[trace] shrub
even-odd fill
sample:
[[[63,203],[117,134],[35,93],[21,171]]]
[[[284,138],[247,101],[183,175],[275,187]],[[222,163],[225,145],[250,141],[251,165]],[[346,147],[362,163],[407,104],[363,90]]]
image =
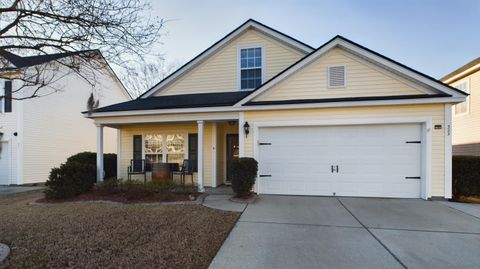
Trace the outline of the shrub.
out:
[[[104,154],[104,163],[105,179],[114,178],[117,176],[117,158],[116,154],[110,153],[108,154]],[[74,162],[87,163],[96,166],[96,153],[94,152],[82,152],[71,156],[67,159],[67,163],[70,162]]]
[[[480,157],[474,156],[454,156],[452,166],[452,186],[453,196],[457,198],[463,196],[480,196]]]
[[[239,158],[232,161],[231,168],[231,180],[233,191],[239,196],[245,196],[249,194],[252,188],[255,183],[255,180],[257,176],[258,168],[258,163],[255,159],[251,158]]]
[[[47,188],[45,192],[47,199],[60,199],[71,198],[80,194],[91,190],[96,180],[96,167],[88,163],[72,162],[63,163],[59,168],[53,168],[45,185]]]

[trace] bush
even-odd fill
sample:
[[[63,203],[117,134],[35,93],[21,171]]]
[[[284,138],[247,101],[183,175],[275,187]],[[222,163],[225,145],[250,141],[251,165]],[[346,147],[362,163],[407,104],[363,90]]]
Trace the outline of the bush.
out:
[[[109,154],[104,154],[104,163],[105,179],[114,178],[117,176],[117,158],[116,154],[111,153]],[[74,162],[87,163],[96,166],[96,153],[94,152],[82,152],[71,156],[67,159],[67,163],[70,162]]]
[[[58,168],[53,168],[49,176],[49,180],[45,184],[47,188],[45,192],[47,199],[60,199],[71,198],[80,194],[87,192],[91,190],[96,180],[96,166],[87,163],[73,162],[68,162],[63,164]]]
[[[231,168],[231,181],[233,190],[239,197],[248,195],[252,188],[255,183],[255,180],[257,176],[258,168],[258,163],[255,159],[251,158],[239,158],[232,161]]]
[[[454,156],[452,166],[452,186],[453,196],[457,198],[463,196],[480,196],[480,157],[474,156]]]

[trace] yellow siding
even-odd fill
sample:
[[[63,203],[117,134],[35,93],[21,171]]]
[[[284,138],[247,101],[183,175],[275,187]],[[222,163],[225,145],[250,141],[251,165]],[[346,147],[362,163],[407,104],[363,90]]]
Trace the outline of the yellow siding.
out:
[[[312,99],[331,98],[354,97],[380,96],[423,94],[424,93],[374,68],[370,65],[358,60],[349,53],[339,48],[335,48],[325,54],[300,70],[254,99],[254,101],[288,100],[299,99]],[[342,88],[327,88],[327,69],[329,65],[346,65],[346,87]]]
[[[120,173],[119,178],[127,179],[127,169],[130,164],[130,161],[133,157],[133,135],[142,135],[152,133],[182,133],[186,134],[191,133],[198,133],[196,123],[160,123],[156,124],[148,124],[128,125],[120,127],[121,133],[121,148]],[[212,151],[212,132],[211,123],[206,122],[204,130],[204,147],[205,151],[204,158],[204,186],[211,186],[212,170],[211,171]],[[142,179],[142,176],[138,176],[134,179]],[[187,184],[191,179],[187,176]],[[196,174],[194,178],[196,180]]]
[[[453,86],[466,80],[469,80],[470,94],[469,98],[470,102],[469,113],[460,115],[455,115],[455,110],[453,105],[452,116],[452,144],[456,145],[478,143],[480,143],[480,97],[479,99],[480,91],[480,71],[475,72],[467,77],[457,81],[451,84]]]
[[[440,104],[434,104],[432,105],[389,106],[367,107],[335,108],[314,109],[294,110],[259,111],[245,112],[245,120],[251,124],[257,122],[280,121],[330,120],[339,119],[370,119],[393,118],[418,117],[432,117],[432,125],[439,124],[444,125],[444,105]],[[431,188],[432,192],[432,196],[444,196],[444,129],[440,130],[432,130],[432,183]],[[253,157],[253,129],[251,133],[245,141],[245,155]]]
[[[156,94],[157,96],[162,95],[187,94],[194,93],[238,91],[238,65],[237,61],[238,47],[253,45],[260,45],[264,47],[265,55],[265,63],[264,67],[265,81],[272,77],[302,57],[305,54],[281,44],[278,42],[255,30],[250,29],[239,36],[203,62],[188,72],[182,77]]]

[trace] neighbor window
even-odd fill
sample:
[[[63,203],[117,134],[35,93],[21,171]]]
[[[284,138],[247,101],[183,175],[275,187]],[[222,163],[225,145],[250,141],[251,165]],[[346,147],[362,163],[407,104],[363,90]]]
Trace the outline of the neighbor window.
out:
[[[8,81],[8,80],[4,82],[3,101],[3,111],[6,112],[12,112],[12,81]]]
[[[465,114],[469,112],[470,100],[470,96],[466,96],[466,101],[455,105],[455,115],[464,114]],[[465,81],[457,85],[454,87],[466,93],[470,94],[469,84],[468,81]]]
[[[146,134],[145,137],[145,143],[144,147],[145,159],[149,160],[152,163],[166,162],[171,163],[177,163],[181,164],[183,162],[185,155],[185,138],[184,134]]]
[[[254,48],[246,48],[240,50],[240,89],[253,89],[261,85],[262,81],[262,48],[258,47]]]

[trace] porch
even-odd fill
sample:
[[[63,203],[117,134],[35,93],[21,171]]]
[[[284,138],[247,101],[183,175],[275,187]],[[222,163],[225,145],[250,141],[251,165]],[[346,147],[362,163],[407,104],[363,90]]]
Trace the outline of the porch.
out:
[[[131,123],[127,122],[111,122],[96,120],[97,128],[97,182],[103,181],[104,174],[103,161],[103,127],[107,126],[117,129],[117,178],[128,179],[128,168],[131,164],[131,160],[143,160],[151,164],[166,163],[182,165],[185,160],[189,160],[193,168],[193,183],[198,185],[199,191],[204,191],[206,187],[216,187],[224,184],[228,184],[229,180],[228,174],[230,161],[241,155],[243,145],[239,139],[244,132],[243,122],[239,123],[238,113],[233,114],[229,113],[220,117],[213,117],[209,119],[192,120],[187,117],[173,121],[168,120],[152,122],[143,122],[139,120]],[[135,174],[131,176],[133,180],[144,180],[144,175]],[[151,169],[147,169],[146,180],[152,180],[152,174]],[[188,185],[191,181],[191,175],[186,175],[185,181]],[[179,181],[179,175],[175,173],[171,180]]]

